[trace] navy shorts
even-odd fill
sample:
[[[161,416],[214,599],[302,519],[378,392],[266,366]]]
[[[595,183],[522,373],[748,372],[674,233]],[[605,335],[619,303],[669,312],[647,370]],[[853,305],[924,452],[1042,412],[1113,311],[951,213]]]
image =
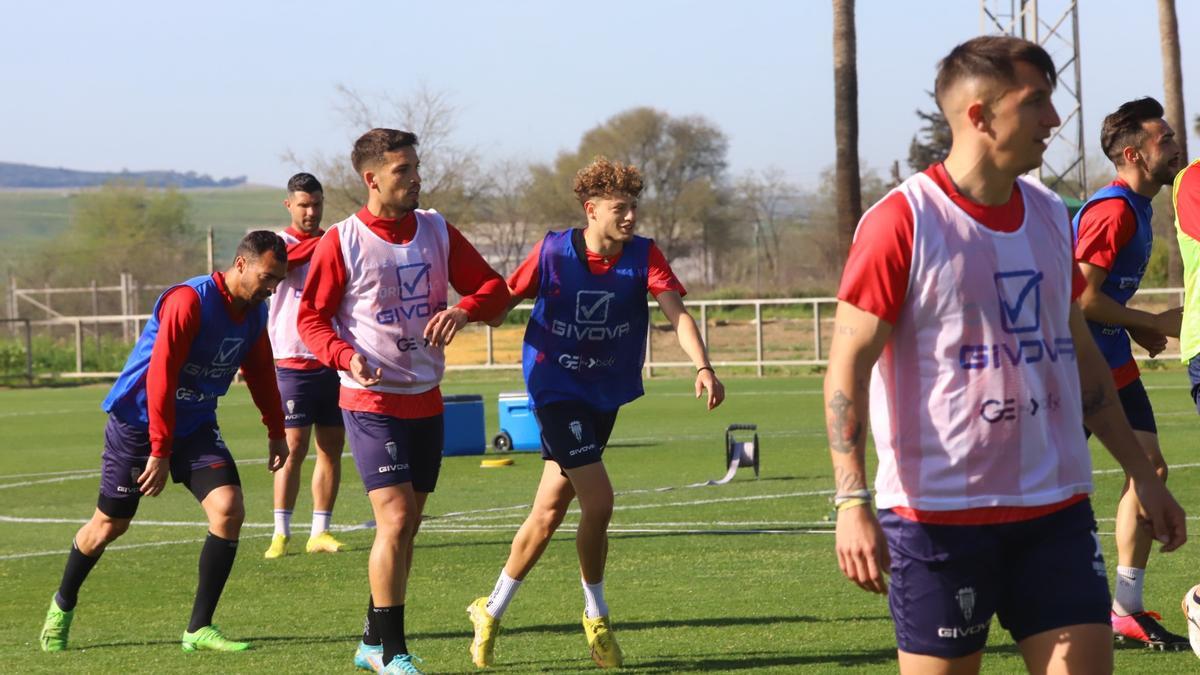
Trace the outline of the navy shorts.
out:
[[[618,410],[598,410],[580,401],[566,400],[538,406],[533,411],[540,427],[543,459],[556,461],[562,469],[576,468],[601,461],[602,455],[614,426]]]
[[[128,424],[110,415],[106,427],[98,508],[107,515],[118,518],[132,518],[136,512],[141,495],[137,480],[144,470],[151,451],[148,429]],[[223,440],[216,424],[207,422],[189,435],[173,439],[170,469],[172,481],[183,484],[201,501],[215,488],[225,485],[240,485],[240,480],[234,460]]]
[[[1109,624],[1110,598],[1103,556],[1089,499],[1052,513],[1029,521],[991,525],[930,525],[907,520],[885,509],[878,513],[892,559],[889,602],[899,649],[910,653],[957,659],[983,649],[993,613],[1016,642],[1051,629],[1080,624]]]
[[[414,419],[402,419],[383,414],[345,410],[343,415],[347,436],[355,463],[367,492],[381,488],[410,482],[415,492],[432,493],[436,486],[441,466],[444,432],[443,415]]]
[[[1130,425],[1134,430],[1157,434],[1157,428],[1152,406],[1143,382],[1138,378],[1118,390],[1119,401]],[[1090,438],[1091,432],[1085,426],[1085,435]],[[1197,387],[1193,379],[1193,397]],[[1188,372],[1191,373],[1191,365]]]
[[[1200,353],[1190,359],[1188,363],[1188,373],[1191,386],[1191,395],[1198,412],[1200,412]]]
[[[306,428],[312,425],[331,427],[342,427],[344,423],[339,405],[340,383],[337,371],[329,368],[303,370],[277,367],[276,372],[286,428]]]

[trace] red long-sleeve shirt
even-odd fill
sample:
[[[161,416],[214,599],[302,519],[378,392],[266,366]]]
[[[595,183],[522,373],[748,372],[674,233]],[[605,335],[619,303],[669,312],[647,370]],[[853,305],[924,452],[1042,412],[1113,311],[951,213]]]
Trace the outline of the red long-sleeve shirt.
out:
[[[323,364],[341,370],[348,370],[354,352],[352,347],[338,336],[332,324],[344,298],[347,272],[341,249],[339,234],[336,228],[322,236],[312,257],[299,308],[298,327],[302,340]],[[457,306],[467,312],[470,321],[487,320],[506,310],[510,297],[504,279],[492,268],[458,230],[447,222],[449,237],[448,271],[450,284],[462,297]],[[442,412],[442,400],[439,386],[420,394],[408,395],[342,387],[339,403],[343,409],[384,414],[403,419],[429,417]],[[416,215],[411,212],[401,219],[377,218],[365,206],[355,215],[376,235],[391,243],[401,245],[411,242],[417,231]]]
[[[540,275],[540,254],[544,240],[536,242],[529,254],[509,276],[506,282],[514,296],[526,299],[536,299],[538,290]],[[662,292],[675,291],[684,297],[687,293],[686,289],[673,272],[664,255],[655,243],[651,243],[649,252],[647,288],[656,299]],[[595,275],[605,275],[619,260],[623,252],[610,257],[586,249],[587,264],[590,272]]]
[[[159,328],[152,351],[146,378],[147,403],[152,457],[169,457],[172,449],[175,420],[174,393],[178,385],[179,373],[201,326],[201,308],[199,295],[192,287],[184,285],[173,288],[163,298],[158,311]],[[274,364],[269,339],[264,329],[242,363],[242,373],[271,439],[284,439],[284,420],[274,372]],[[232,319],[237,322],[245,321],[245,313],[234,314],[231,304],[232,298],[221,272],[213,272],[213,277]]]

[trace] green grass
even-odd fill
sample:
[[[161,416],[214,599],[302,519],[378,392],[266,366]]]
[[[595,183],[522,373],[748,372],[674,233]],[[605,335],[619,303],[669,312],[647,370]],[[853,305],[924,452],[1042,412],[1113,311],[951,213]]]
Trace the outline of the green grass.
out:
[[[691,380],[654,379],[646,397],[622,410],[605,462],[618,492],[607,578],[607,595],[629,668],[650,674],[702,671],[802,673],[895,672],[894,641],[885,598],[865,594],[839,576],[827,524],[830,477],[817,377],[730,379],[727,404],[707,415],[690,395]],[[261,557],[270,536],[271,492],[263,432],[244,388],[236,387],[221,405],[222,432],[241,463],[248,517],[237,562],[216,617],[230,637],[253,640],[256,650],[242,654],[182,654],[177,643],[189,615],[203,525],[201,511],[180,485],[142,504],[139,519],[196,523],[179,526],[137,524],[100,562],[82,592],[69,652],[40,654],[36,637],[73,533],[94,508],[104,417],[97,408],[106,388],[90,387],[0,391],[0,420],[6,443],[0,454],[0,516],[64,519],[76,522],[32,524],[0,520],[0,670],[7,672],[348,672],[367,597],[366,566],[371,530],[346,531],[341,535],[353,550],[332,556],[293,555],[270,563]],[[542,462],[533,454],[519,454],[514,467],[480,470],[477,457],[448,457],[428,510],[431,515],[476,512],[426,521],[418,540],[407,615],[411,646],[431,672],[469,672],[467,603],[490,590],[535,487]],[[575,672],[592,670],[579,624],[582,600],[569,519],[521,590],[505,619],[498,650],[499,672]],[[1179,370],[1147,374],[1176,494],[1186,508],[1200,509],[1199,450],[1192,441],[1198,420],[1187,396],[1185,376]],[[1146,596],[1150,607],[1164,612],[1167,626],[1182,631],[1178,599],[1198,577],[1194,543],[1177,553],[1153,556]],[[726,487],[682,487],[723,474],[723,427],[734,422],[760,425],[764,473],[758,481],[745,471]],[[1193,655],[1118,649],[1117,672],[1200,672]],[[451,377],[444,391],[485,395],[489,434],[495,432],[495,394],[518,387],[515,374]],[[334,523],[352,526],[371,517],[348,452]],[[1111,532],[1120,475],[1100,472],[1094,497],[1109,566],[1115,565]],[[1021,672],[1024,666],[1009,637],[994,623],[984,672]],[[311,504],[305,487],[296,511],[302,523]],[[1096,469],[1112,469],[1115,462],[1097,449]]]

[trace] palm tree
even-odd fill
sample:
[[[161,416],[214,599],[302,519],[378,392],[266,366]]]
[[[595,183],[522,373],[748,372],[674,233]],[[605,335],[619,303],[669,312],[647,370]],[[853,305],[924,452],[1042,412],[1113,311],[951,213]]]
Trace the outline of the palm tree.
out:
[[[855,229],[862,213],[860,175],[858,156],[858,129],[855,6],[854,0],[833,0],[833,28],[836,165],[836,195],[838,238],[843,252],[847,251]]]
[[[1181,146],[1183,157],[1187,158],[1187,137],[1182,85],[1182,75],[1179,33],[1174,0],[1158,0],[1159,27],[1162,53],[1164,88],[1164,104],[1167,121],[1176,132],[1176,137]],[[1166,237],[1169,246],[1168,267],[1168,284],[1173,287],[1182,286],[1182,269],[1177,240],[1174,236]]]

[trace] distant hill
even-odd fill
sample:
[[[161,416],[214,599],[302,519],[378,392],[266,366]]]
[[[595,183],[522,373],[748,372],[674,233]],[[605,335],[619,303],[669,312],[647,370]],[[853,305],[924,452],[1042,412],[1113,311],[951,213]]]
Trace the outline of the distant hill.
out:
[[[73,188],[95,187],[117,180],[143,183],[149,187],[212,188],[236,187],[245,184],[246,176],[217,179],[193,172],[180,173],[175,171],[109,172],[80,171],[62,168],[50,168],[24,164],[0,162],[0,189]]]

